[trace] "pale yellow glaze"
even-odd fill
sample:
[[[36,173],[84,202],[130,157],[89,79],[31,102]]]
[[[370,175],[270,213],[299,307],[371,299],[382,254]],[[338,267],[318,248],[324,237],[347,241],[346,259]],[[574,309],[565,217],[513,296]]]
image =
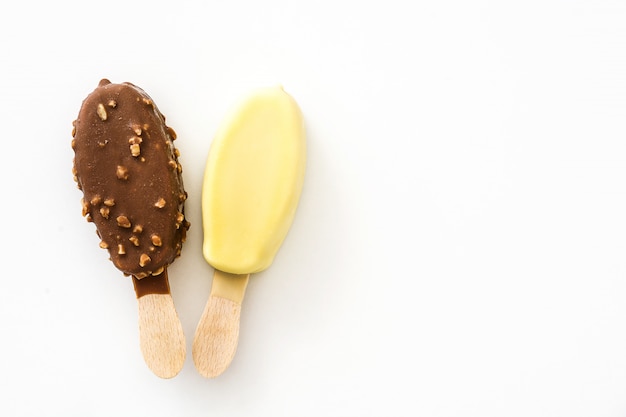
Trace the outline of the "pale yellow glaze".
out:
[[[306,152],[305,137],[302,114],[296,102],[280,87],[260,89],[244,100],[226,119],[213,141],[207,161],[202,192],[202,207],[204,234],[203,252],[207,262],[217,269],[234,274],[246,274],[258,272],[270,266],[292,223],[301,192],[305,169]]]
[[[244,274],[238,275],[224,272],[219,270],[215,270],[212,283],[210,296],[225,298],[240,304],[241,304],[243,300],[249,279],[250,274]]]

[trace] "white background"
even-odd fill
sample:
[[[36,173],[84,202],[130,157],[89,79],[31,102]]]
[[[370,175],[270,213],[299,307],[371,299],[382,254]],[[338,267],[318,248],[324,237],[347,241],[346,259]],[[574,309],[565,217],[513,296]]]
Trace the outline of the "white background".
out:
[[[602,0],[480,1],[264,1],[135,3],[131,2],[5,2],[0,8],[0,124],[4,148],[1,181],[4,268],[0,300],[0,415],[15,416],[510,416],[625,416],[626,408],[626,2]],[[114,82],[130,81],[147,90],[178,134],[191,230],[182,255],[169,270],[173,296],[187,336],[188,356],[184,369],[173,380],[160,380],[146,368],[139,350],[136,303],[131,281],[114,268],[98,245],[95,228],[81,217],[80,194],[72,180],[71,125],[83,100],[104,76]],[[308,169],[296,221],[271,268],[252,277],[244,302],[239,350],[229,370],[215,380],[201,378],[191,362],[191,339],[209,293],[212,271],[201,255],[200,191],[205,159],[215,130],[232,104],[253,88],[280,83],[297,99],[305,115],[308,135]]]

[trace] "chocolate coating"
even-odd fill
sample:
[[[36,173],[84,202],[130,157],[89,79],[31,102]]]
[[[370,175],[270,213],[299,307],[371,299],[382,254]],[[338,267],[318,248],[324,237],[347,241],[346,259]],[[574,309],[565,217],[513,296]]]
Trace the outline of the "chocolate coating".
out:
[[[187,195],[183,186],[181,165],[178,161],[179,154],[174,146],[175,132],[165,124],[165,119],[149,96],[141,89],[130,83],[113,84],[103,78],[95,90],[83,101],[78,117],[74,123],[72,147],[75,153],[73,173],[79,189],[83,191],[83,216],[96,225],[97,233],[101,239],[100,247],[107,249],[115,266],[127,275],[132,275],[139,279],[152,275],[160,275],[180,254],[189,224],[184,217],[184,204]]]

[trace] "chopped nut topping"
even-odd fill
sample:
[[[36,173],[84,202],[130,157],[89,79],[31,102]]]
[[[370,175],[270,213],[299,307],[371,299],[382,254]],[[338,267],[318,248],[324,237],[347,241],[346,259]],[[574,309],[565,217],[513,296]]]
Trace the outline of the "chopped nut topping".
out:
[[[130,147],[131,155],[134,157],[136,157],[140,155],[140,148],[139,144],[131,144]]]
[[[118,253],[119,255],[123,255],[127,253],[126,252],[124,246],[122,244],[118,244]]]
[[[165,268],[163,267],[161,267],[156,270],[152,272],[153,277],[154,276],[159,275],[163,272]]]
[[[120,227],[129,228],[131,227],[131,223],[127,217],[122,215],[116,218],[117,223]]]
[[[182,173],[182,165],[179,163],[178,162],[176,169],[178,173]]]
[[[180,157],[180,152],[176,147],[174,150],[174,154],[176,157]]]
[[[128,178],[128,170],[126,167],[120,166],[118,164],[116,174],[118,179],[123,180],[127,180]]]
[[[84,217],[89,213],[90,207],[88,203],[83,199],[81,199],[82,211],[82,216]]]
[[[142,100],[144,104],[148,105],[152,105],[153,104],[151,100],[147,98],[143,98],[143,100]]]
[[[143,231],[143,227],[140,225],[138,224],[134,226],[133,231],[135,233],[141,233]]]
[[[102,200],[100,195],[96,194],[90,201],[92,205],[96,205],[100,204]]]
[[[109,99],[108,105],[109,107],[114,108],[118,105],[117,104],[115,100],[111,99],[110,101]]]
[[[76,128],[75,125],[72,129],[72,137],[75,137],[76,132]],[[72,148],[74,148],[75,143],[76,142],[72,141]]]
[[[187,193],[185,191],[184,193],[180,193],[179,196],[179,202],[181,203],[185,201],[186,201],[187,197]]]
[[[170,136],[172,140],[172,141],[177,139],[177,135],[175,131],[170,127],[166,127],[167,132]]]
[[[145,272],[140,272],[134,275],[134,277],[138,279],[141,279],[146,277],[149,275]]]
[[[151,260],[151,258],[146,254],[141,254],[139,261],[139,265],[142,267],[143,267],[148,264]]]
[[[105,141],[98,141],[98,146],[102,148],[108,144],[108,139],[103,140]]]
[[[160,236],[156,235],[158,234],[155,234],[151,235],[151,241],[153,245],[158,247],[162,246],[162,242]]]
[[[107,207],[101,207],[99,211],[103,218],[107,219],[109,218],[110,209]]]
[[[162,208],[165,207],[166,203],[166,202],[163,198],[159,198],[159,200],[153,205],[158,208]]]
[[[137,136],[141,136],[142,132],[142,130],[140,126],[135,126],[134,125],[133,130]]]
[[[138,237],[133,235],[133,236],[130,237],[129,240],[130,241],[132,242],[134,246],[139,246],[140,244]]]
[[[115,204],[115,202],[113,198],[108,198],[104,200],[104,205],[110,207],[114,206]]]
[[[142,142],[142,138],[138,136],[134,136],[128,139],[130,145],[131,144],[141,144]]]
[[[104,249],[108,249],[109,245],[106,242],[102,241],[101,241],[99,245],[100,248]]]
[[[183,222],[184,218],[184,214],[179,212],[180,213],[177,213],[176,223],[179,224]]]
[[[177,162],[173,160],[169,160],[168,163],[169,167],[173,169],[177,169]]]
[[[101,103],[99,103],[96,110],[97,114],[102,121],[106,121],[107,119],[107,114],[103,104]]]

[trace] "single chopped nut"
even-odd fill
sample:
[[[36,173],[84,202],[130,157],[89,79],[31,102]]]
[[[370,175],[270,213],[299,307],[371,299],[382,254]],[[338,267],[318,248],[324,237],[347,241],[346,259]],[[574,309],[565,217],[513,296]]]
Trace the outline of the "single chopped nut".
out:
[[[180,213],[177,213],[176,223],[179,224],[181,224],[183,222],[184,218],[184,214],[179,212]]]
[[[116,101],[111,99],[110,101],[109,99],[108,105],[109,107],[114,108],[117,106],[117,102]]]
[[[177,170],[177,165],[178,165],[176,161],[172,160],[169,160],[168,163],[169,167],[175,170],[176,168]]]
[[[165,207],[166,203],[165,199],[163,198],[159,198],[159,200],[153,205],[158,208],[162,208]]]
[[[116,218],[117,223],[120,227],[129,228],[131,227],[131,223],[127,217],[122,215]]]
[[[125,167],[121,166],[117,166],[117,170],[116,172],[117,178],[123,180],[127,180],[128,178],[128,169]]]
[[[135,126],[134,125],[133,130],[137,136],[140,136],[142,134],[142,130],[140,126]]]
[[[152,234],[154,235],[151,235],[151,241],[153,245],[159,247],[162,245],[162,241],[160,237],[156,234]]]
[[[142,138],[138,136],[134,136],[130,138],[129,139],[129,144],[141,144],[142,142]]]
[[[159,275],[166,269],[163,267],[161,267],[156,270],[152,272],[153,277],[154,276]]]
[[[129,240],[130,241],[132,242],[134,246],[139,246],[140,244],[138,237],[133,235],[133,236],[130,237]]]
[[[131,155],[134,157],[136,157],[140,155],[140,148],[139,144],[131,144],[130,147]]]
[[[104,205],[110,207],[114,206],[115,204],[115,202],[113,198],[108,198],[104,200]]]
[[[144,99],[142,100],[144,104],[149,105],[153,105],[153,103],[150,99],[146,98],[142,98]]]
[[[107,119],[107,114],[104,105],[101,103],[99,103],[96,110],[97,114],[102,121],[106,121]]]
[[[106,243],[107,242],[101,241],[99,245],[99,247],[103,249],[106,249],[110,246]]]
[[[138,224],[134,226],[133,231],[135,233],[141,233],[143,231],[143,227],[140,225]]]
[[[172,128],[168,126],[167,128],[167,132],[173,141],[177,139],[177,135],[176,132]]]
[[[146,272],[140,272],[136,274],[134,274],[134,276],[135,278],[140,279],[144,278],[148,276],[148,273]]]
[[[97,205],[101,203],[102,199],[100,195],[97,194],[93,196],[90,202],[92,206],[93,205]]]
[[[118,253],[119,255],[123,255],[127,253],[126,252],[124,246],[122,244],[118,244]]]
[[[143,267],[148,264],[151,260],[151,258],[146,254],[141,254],[139,261],[139,265],[142,267]]]
[[[86,202],[83,197],[83,199],[81,199],[82,211],[82,216],[84,217],[89,213],[90,209],[89,203]]]
[[[107,207],[101,207],[99,211],[103,218],[107,219],[109,218],[110,209]]]

